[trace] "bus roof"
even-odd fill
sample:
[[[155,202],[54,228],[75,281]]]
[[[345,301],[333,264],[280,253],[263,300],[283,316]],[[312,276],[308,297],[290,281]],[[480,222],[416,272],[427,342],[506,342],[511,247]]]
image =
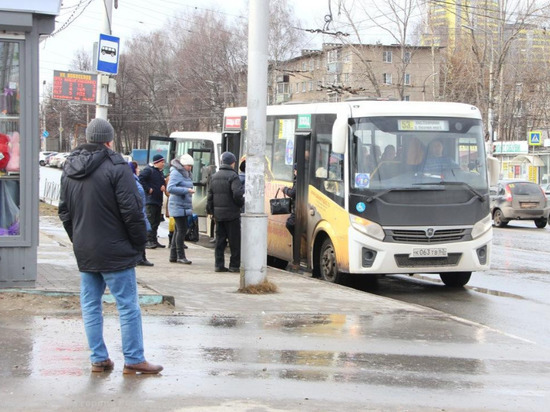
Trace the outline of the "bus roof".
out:
[[[206,140],[214,142],[214,144],[221,144],[222,137],[221,133],[217,132],[197,132],[181,131],[171,132],[170,137],[172,138],[187,139],[202,140]]]
[[[472,105],[462,103],[444,102],[393,101],[361,100],[356,101],[329,103],[312,103],[285,105],[267,106],[267,115],[277,115],[338,113],[345,112],[350,117],[402,116],[460,117],[481,119],[481,114],[478,108]],[[225,111],[225,117],[246,115],[247,111],[246,107],[228,108]]]

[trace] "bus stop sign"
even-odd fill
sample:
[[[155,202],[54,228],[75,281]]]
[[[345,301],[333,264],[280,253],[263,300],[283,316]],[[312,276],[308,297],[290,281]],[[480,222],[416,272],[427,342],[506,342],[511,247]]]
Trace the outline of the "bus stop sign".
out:
[[[99,45],[97,52],[97,71],[116,75],[118,71],[119,51],[120,38],[104,34],[100,34]]]

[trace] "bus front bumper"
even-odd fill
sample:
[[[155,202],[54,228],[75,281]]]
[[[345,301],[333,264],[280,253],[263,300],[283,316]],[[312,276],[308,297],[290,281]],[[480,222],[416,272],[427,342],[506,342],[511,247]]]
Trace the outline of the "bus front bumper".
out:
[[[364,235],[350,227],[349,240],[349,270],[341,268],[343,272],[351,273],[388,274],[434,273],[451,272],[467,272],[488,270],[490,266],[490,261],[492,234],[492,229],[475,239],[468,241],[431,244],[388,243],[377,240]]]

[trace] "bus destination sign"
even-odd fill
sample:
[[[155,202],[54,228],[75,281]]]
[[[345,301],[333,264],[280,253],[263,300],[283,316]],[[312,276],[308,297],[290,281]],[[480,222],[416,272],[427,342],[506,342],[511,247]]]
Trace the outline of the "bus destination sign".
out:
[[[97,75],[87,73],[59,71],[55,70],[54,72],[53,93],[53,99],[76,101],[89,104],[96,104]]]

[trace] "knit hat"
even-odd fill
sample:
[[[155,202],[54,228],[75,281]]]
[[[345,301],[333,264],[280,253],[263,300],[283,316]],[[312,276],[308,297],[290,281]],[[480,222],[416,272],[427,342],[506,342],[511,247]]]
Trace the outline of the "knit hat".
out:
[[[104,143],[112,141],[114,137],[114,130],[110,123],[103,119],[99,118],[94,118],[88,125],[86,131],[86,139],[88,143]]]
[[[182,166],[188,165],[192,166],[194,165],[194,161],[193,157],[188,154],[183,154],[180,158],[179,160]]]
[[[153,156],[153,163],[155,164],[157,163],[165,160],[163,156],[159,154],[157,154]]]
[[[234,154],[230,152],[223,152],[221,156],[221,163],[226,165],[230,165],[236,162],[236,158]]]

